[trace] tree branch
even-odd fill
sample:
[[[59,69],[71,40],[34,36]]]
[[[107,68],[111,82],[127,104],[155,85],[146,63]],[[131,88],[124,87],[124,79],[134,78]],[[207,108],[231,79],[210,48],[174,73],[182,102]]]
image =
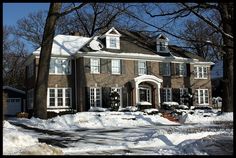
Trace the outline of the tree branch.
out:
[[[79,6],[72,8],[60,13],[58,17],[60,17],[68,14],[72,12],[81,8],[87,4],[85,3],[80,4]]]
[[[230,39],[231,40],[235,39],[233,37],[233,36],[230,35],[226,33],[221,29],[210,21],[203,16],[198,13],[195,11],[194,11],[192,7],[190,7],[184,3],[181,3],[195,15],[199,18],[203,20],[205,22],[210,26],[212,27],[221,33],[222,33],[222,35]]]

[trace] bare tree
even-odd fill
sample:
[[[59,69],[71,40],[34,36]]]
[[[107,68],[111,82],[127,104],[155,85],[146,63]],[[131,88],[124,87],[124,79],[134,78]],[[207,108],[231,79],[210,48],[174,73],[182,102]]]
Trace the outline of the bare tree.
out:
[[[223,101],[222,112],[232,112],[233,110],[233,68],[233,39],[234,39],[232,30],[234,17],[233,10],[234,12],[234,7],[233,3],[226,3],[220,2],[222,3],[189,3],[175,4],[175,7],[163,8],[158,4],[154,4],[154,8],[158,10],[148,9],[145,10],[148,15],[153,18],[169,17],[166,24],[162,24],[162,26],[153,24],[155,23],[151,22],[137,15],[127,11],[126,14],[132,16],[133,18],[142,22],[149,26],[153,27],[159,31],[166,33],[176,38],[181,39],[187,41],[195,42],[199,42],[209,44],[209,41],[201,41],[194,39],[186,39],[182,36],[172,31],[167,29],[169,24],[183,18],[189,17],[189,16],[193,17],[193,14],[197,18],[201,20],[208,25],[211,29],[220,34],[223,39],[221,48],[223,51],[221,52],[223,56],[223,71],[224,69],[223,82],[224,86],[223,93]],[[209,18],[209,13],[218,13],[221,20],[218,24],[213,18]],[[215,45],[212,42],[211,45]]]
[[[188,46],[191,53],[192,52],[200,56],[209,61],[216,61],[222,59],[222,54],[219,53],[222,52],[221,44],[222,46],[222,39],[221,35],[213,30],[204,22],[199,19],[195,21],[196,20],[189,19],[191,20],[187,20],[186,25],[186,29],[185,29],[180,33],[186,40],[182,41],[185,43],[187,49]],[[199,42],[191,42],[193,41],[191,40],[199,41]],[[208,43],[205,43],[205,41],[208,41]],[[202,42],[200,42],[200,41],[204,41]]]
[[[34,116],[43,119],[47,119],[47,105],[46,107],[47,102],[45,98],[47,98],[47,91],[48,83],[49,69],[53,40],[55,33],[57,19],[75,10],[79,9],[85,5],[84,3],[80,4],[79,6],[68,9],[62,12],[61,13],[61,9],[62,3],[50,3],[50,5],[46,21],[42,40],[38,70],[38,74],[36,80],[35,86],[34,103]]]
[[[7,26],[4,26],[3,31],[3,65],[2,69],[3,75],[3,85],[6,85],[11,86],[17,88],[23,89],[25,86],[24,82],[25,76],[25,70],[24,63],[28,55],[27,54],[26,46],[16,37],[11,34],[12,30],[12,28]]]

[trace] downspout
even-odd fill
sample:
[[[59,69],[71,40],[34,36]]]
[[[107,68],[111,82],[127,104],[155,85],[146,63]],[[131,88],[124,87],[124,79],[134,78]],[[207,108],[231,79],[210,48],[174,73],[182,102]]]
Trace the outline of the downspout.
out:
[[[75,87],[75,99],[76,109],[76,113],[78,111],[78,107],[77,94],[78,93],[77,90],[78,86],[77,88],[77,71],[76,67],[77,65],[76,60],[76,56],[74,56],[75,64],[74,63],[75,67],[74,65],[75,73],[74,77]]]

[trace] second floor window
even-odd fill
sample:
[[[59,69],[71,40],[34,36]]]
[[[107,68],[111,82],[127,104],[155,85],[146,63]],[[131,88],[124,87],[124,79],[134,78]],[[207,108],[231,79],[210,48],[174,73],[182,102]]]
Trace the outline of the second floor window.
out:
[[[207,67],[201,66],[194,66],[194,70],[195,78],[198,79],[207,79],[208,73]]]
[[[52,74],[71,74],[71,63],[69,59],[57,58],[51,58],[50,62],[50,66],[49,73]]]
[[[121,69],[120,68],[121,65],[120,62],[121,64],[120,60],[116,59],[112,59],[111,61],[112,69],[112,74],[120,74],[121,70],[120,72]]]
[[[139,61],[138,64],[138,74],[141,75],[147,74],[146,61]]]
[[[163,76],[170,76],[170,63],[160,63],[160,71]]]
[[[177,70],[178,74],[181,76],[186,76],[187,73],[186,68],[186,64],[184,63],[180,63],[179,65],[178,63]]]
[[[100,59],[91,58],[90,61],[91,73],[100,73]]]

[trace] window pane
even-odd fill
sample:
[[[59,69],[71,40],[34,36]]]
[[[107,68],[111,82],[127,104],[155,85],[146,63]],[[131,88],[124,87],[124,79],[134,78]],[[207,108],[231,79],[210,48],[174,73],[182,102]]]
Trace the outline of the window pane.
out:
[[[58,98],[58,106],[63,106],[63,98]]]
[[[55,60],[56,59],[52,58],[50,60],[50,67],[49,72],[51,73],[55,73]]]
[[[50,98],[49,103],[50,106],[55,106],[55,98]]]
[[[110,47],[114,47],[115,49],[116,45],[116,38],[112,37],[110,37]]]
[[[146,73],[146,61],[139,61],[138,63],[138,67],[139,75],[147,74]]]
[[[58,89],[57,94],[58,97],[63,97],[62,90],[63,89]]]
[[[50,97],[55,97],[55,90],[54,89],[50,89],[49,91]]]
[[[91,73],[99,73],[100,71],[99,72],[100,66],[100,60],[98,59],[90,59],[91,67]]]
[[[120,74],[120,60],[112,60],[112,73],[115,74]]]

